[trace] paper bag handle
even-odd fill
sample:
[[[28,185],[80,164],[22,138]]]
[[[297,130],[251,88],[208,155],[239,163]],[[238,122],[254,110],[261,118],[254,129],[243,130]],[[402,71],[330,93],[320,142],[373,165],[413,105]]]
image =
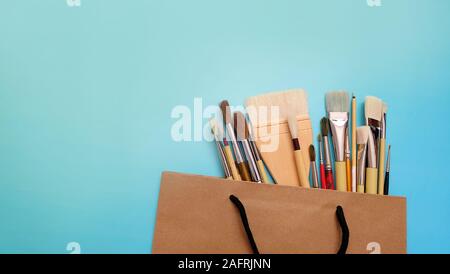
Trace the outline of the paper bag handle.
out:
[[[248,219],[245,208],[239,198],[231,194],[229,198],[232,203],[236,206],[239,211],[242,223],[244,227],[246,233],[253,252],[255,254],[260,254],[249,224]],[[344,212],[343,208],[339,205],[336,209],[336,215],[342,232],[342,236],[341,245],[337,253],[339,255],[345,255],[348,247],[350,234],[348,226],[346,221]]]

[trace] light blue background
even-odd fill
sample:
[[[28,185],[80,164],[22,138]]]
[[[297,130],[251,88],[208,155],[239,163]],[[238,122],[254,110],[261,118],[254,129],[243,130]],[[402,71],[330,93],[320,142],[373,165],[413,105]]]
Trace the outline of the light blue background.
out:
[[[66,243],[79,242],[83,253],[150,253],[159,186],[160,173],[165,170],[221,176],[214,145],[204,142],[175,143],[171,139],[170,130],[174,121],[169,115],[176,104],[192,107],[194,97],[202,97],[204,105],[216,104],[226,97],[233,105],[240,104],[249,96],[280,89],[303,87],[309,92],[310,113],[316,126],[324,113],[323,94],[331,89],[345,89],[363,98],[367,95],[377,95],[389,103],[389,141],[393,146],[391,193],[408,197],[408,250],[412,253],[450,253],[450,181],[447,177],[450,129],[448,120],[450,97],[450,2],[446,0],[419,1],[407,0],[382,0],[382,7],[370,8],[364,0],[264,1],[164,0],[156,1],[82,0],[79,8],[69,8],[64,0],[0,0],[0,253],[66,253]]]

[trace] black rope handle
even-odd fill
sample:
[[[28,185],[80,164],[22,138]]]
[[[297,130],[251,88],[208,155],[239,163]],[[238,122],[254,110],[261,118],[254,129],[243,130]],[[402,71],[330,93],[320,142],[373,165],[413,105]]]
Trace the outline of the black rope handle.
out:
[[[235,195],[230,195],[229,199],[230,199],[232,203],[236,206],[239,211],[241,219],[243,225],[249,241],[254,254],[260,254],[258,249],[250,227],[247,216],[245,208],[241,201]],[[341,245],[337,253],[339,255],[345,255],[348,247],[350,235],[349,229],[346,221],[344,211],[341,206],[337,206],[336,211],[336,215],[342,232],[342,236]]]

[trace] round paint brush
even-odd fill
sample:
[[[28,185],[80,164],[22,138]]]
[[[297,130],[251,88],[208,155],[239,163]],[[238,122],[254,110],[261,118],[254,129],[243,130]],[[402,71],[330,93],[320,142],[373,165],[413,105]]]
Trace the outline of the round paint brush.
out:
[[[322,189],[326,189],[326,182],[325,169],[323,152],[322,145],[322,136],[320,133],[318,136],[318,143],[319,155],[320,173],[320,177],[321,187]]]
[[[321,130],[323,141],[323,151],[325,162],[325,173],[326,189],[335,190],[334,181],[332,167],[331,159],[331,155],[328,138],[329,138],[329,123],[328,118],[324,117],[321,121]]]
[[[370,129],[367,125],[362,127],[358,127],[356,135],[357,139],[356,144],[357,142],[357,155],[355,156],[357,159],[357,193],[365,193],[365,182],[366,176],[365,172],[366,170],[367,148],[367,144],[370,132]]]
[[[391,153],[391,145],[389,145],[388,152],[388,154],[386,166],[385,180],[384,195],[389,195],[389,183],[390,171]]]

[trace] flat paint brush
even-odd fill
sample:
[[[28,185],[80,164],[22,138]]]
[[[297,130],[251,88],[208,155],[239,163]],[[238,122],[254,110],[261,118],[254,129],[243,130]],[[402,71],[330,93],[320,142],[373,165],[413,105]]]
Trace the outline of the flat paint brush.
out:
[[[245,181],[250,181],[251,179],[247,166],[246,166],[241,152],[235,135],[234,130],[232,123],[232,117],[228,101],[221,101],[220,107],[222,111],[224,123],[225,123],[226,131],[230,139],[232,147],[233,147],[234,153],[236,160],[236,164],[239,170],[240,178]]]
[[[381,122],[380,138],[379,143],[379,164],[378,169],[379,167],[378,182],[378,194],[380,195],[384,195],[385,181],[385,158],[386,148],[385,150],[386,142],[386,121],[388,108],[387,104],[383,102],[383,110]]]
[[[378,194],[378,179],[379,157],[379,143],[380,139],[382,122],[383,102],[379,98],[372,96],[367,96],[365,103],[365,108],[366,124],[371,128],[371,133],[369,137],[368,146],[368,162],[369,166],[367,170],[366,179],[366,193],[369,191],[370,194]],[[371,173],[376,172],[376,175]],[[375,191],[371,188],[374,187]]]
[[[319,180],[316,162],[316,154],[315,150],[314,145],[310,145],[309,150],[310,159],[310,163],[311,167],[310,168],[311,172],[311,176],[312,180],[313,188],[319,188]]]
[[[328,118],[324,117],[321,121],[321,130],[323,141],[323,151],[325,162],[325,173],[326,189],[335,190],[334,181],[332,168],[331,157],[331,153],[328,140],[329,138],[329,123]]]
[[[351,161],[350,157],[351,157],[350,153],[349,137],[348,132],[349,134],[349,128],[347,127],[346,133],[345,152],[346,171],[346,175],[347,189],[348,192],[352,192],[352,182],[351,165]]]
[[[367,125],[362,127],[358,127],[356,137],[357,135],[357,156],[356,154],[357,162],[357,193],[365,193],[365,176],[367,153],[367,144],[370,132],[370,129]]]
[[[217,121],[214,118],[210,120],[210,125],[212,134],[213,134],[221,163],[222,167],[224,171],[224,177],[229,180],[233,180],[231,173],[225,154],[224,149],[222,145],[221,140],[223,138],[223,134],[221,130],[219,129]]]
[[[255,182],[260,183],[262,182],[252,150],[250,145],[249,138],[249,133],[244,114],[240,112],[234,112],[234,128],[235,132],[238,142],[240,142],[243,149],[244,154],[247,161],[252,181]]]
[[[258,168],[259,174],[263,183],[270,183],[270,182],[269,178],[265,169],[265,165],[263,161],[260,153],[255,141],[253,131],[253,127],[252,127],[250,119],[246,119],[247,131],[248,129],[249,135],[249,140],[250,144],[253,154],[255,160]]]
[[[328,114],[330,127],[332,132],[332,137],[335,153],[335,162],[336,184],[336,190],[346,192],[347,190],[347,175],[345,157],[346,133],[349,121],[349,104],[350,102],[348,93],[343,91],[336,92],[331,92],[326,94],[326,106]]]
[[[297,119],[295,113],[291,113],[288,117],[289,117],[288,120],[289,130],[291,134],[294,151],[295,163],[296,163],[298,178],[299,176],[300,186],[301,186],[305,188],[310,188],[310,184],[306,170],[306,169],[301,149],[298,133]]]
[[[352,158],[352,178],[352,192],[356,192],[357,190],[357,137],[357,103],[356,98],[354,95],[352,98],[351,126],[352,138],[351,160]]]
[[[318,136],[318,142],[319,156],[320,174],[321,189],[326,189],[326,182],[325,169],[323,152],[322,145],[322,136],[320,133]]]
[[[386,166],[385,183],[384,191],[384,195],[389,195],[389,184],[390,170],[391,152],[391,147],[389,144],[388,153],[388,154]]]
[[[377,184],[378,175],[376,151],[376,139],[375,141],[374,136],[372,133],[372,129],[369,131],[371,131],[368,136],[368,156],[367,154],[368,161],[368,165],[366,169],[366,182],[365,189],[366,193],[371,194],[376,194],[378,193]]]

